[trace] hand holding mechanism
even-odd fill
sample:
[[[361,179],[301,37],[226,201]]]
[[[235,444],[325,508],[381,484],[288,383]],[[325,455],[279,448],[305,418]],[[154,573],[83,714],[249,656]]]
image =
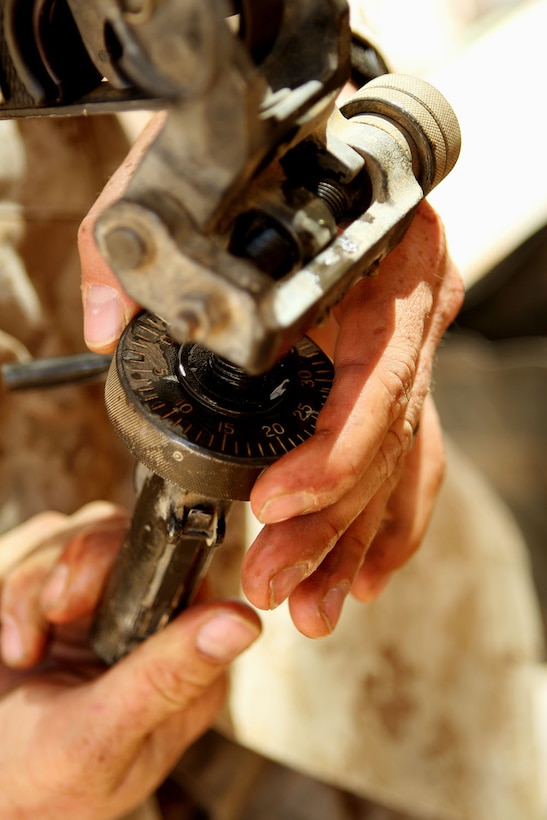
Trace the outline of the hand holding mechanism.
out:
[[[141,167],[137,170],[124,197],[101,214],[96,230],[98,244],[130,296],[167,321],[171,335],[180,342],[193,339],[252,373],[264,372],[336,303],[358,279],[373,268],[401,240],[419,202],[452,168],[459,153],[460,137],[456,116],[442,95],[425,82],[406,76],[390,75],[373,80],[339,110],[335,109],[309,134],[275,158],[243,188],[239,187],[237,203],[232,203],[226,191],[217,191],[218,201],[210,203],[202,221],[199,215],[201,191],[185,184],[175,207],[170,172],[156,160],[152,190],[150,174],[155,153],[165,161],[171,126],[170,119]],[[195,129],[195,122],[178,122],[184,133]],[[222,126],[212,118],[210,126],[215,132]],[[213,156],[207,159],[208,171],[216,164]]]
[[[0,117],[117,110],[139,106],[167,108],[166,123],[136,170],[122,198],[102,213],[96,224],[96,241],[127,292],[149,312],[135,319],[121,339],[107,382],[107,407],[114,426],[135,456],[152,473],[143,484],[131,531],[98,616],[95,645],[107,662],[113,662],[187,603],[214,545],[220,541],[231,499],[245,499],[262,468],[310,436],[332,380],[332,365],[303,335],[401,240],[421,199],[451,171],[459,153],[460,137],[457,119],[444,97],[427,83],[402,75],[383,75],[368,83],[338,111],[333,101],[349,75],[350,33],[346,0],[237,0],[28,0],[33,14],[23,14],[16,0],[0,1]]]
[[[226,518],[232,505],[228,501],[198,496],[150,472],[143,481],[138,505],[132,519],[131,527],[118,556],[113,572],[109,578],[94,625],[94,649],[103,660],[111,664],[133,649],[148,636],[165,626],[174,614],[189,604],[200,580],[206,571],[213,556],[215,547],[222,542]]]
[[[140,463],[150,471],[143,484],[129,532],[104,595],[94,627],[93,646],[103,659],[111,664],[168,621],[190,601],[209,563],[215,546],[222,541],[225,521],[233,500],[247,500],[257,475],[269,464],[313,434],[316,419],[328,395],[333,375],[331,361],[308,339],[303,339],[266,374],[254,377],[196,344],[178,345],[168,334],[164,321],[147,313],[137,316],[122,336],[106,384],[106,404],[113,426]]]

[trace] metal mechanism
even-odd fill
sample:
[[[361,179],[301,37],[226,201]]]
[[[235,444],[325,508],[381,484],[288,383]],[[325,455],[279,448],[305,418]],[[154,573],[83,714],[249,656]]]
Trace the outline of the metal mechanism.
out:
[[[142,314],[128,326],[120,342],[106,384],[106,406],[114,427],[138,460],[167,481],[210,497],[247,500],[257,477],[265,467],[312,435],[316,419],[329,393],[333,377],[332,363],[309,339],[304,338],[263,376],[250,376],[236,366],[196,344],[179,345],[168,335],[165,323],[156,316]]]
[[[166,108],[165,123],[133,175],[122,198],[106,209],[96,223],[96,241],[128,293],[148,311],[124,335],[107,383],[107,405],[115,427],[139,460],[161,479],[145,482],[135,517],[132,558],[124,551],[123,579],[129,570],[143,581],[127,584],[136,612],[147,597],[142,590],[157,586],[149,574],[150,555],[158,565],[175,567],[173,543],[195,532],[193,510],[220,522],[226,499],[246,498],[259,471],[310,434],[328,388],[325,359],[301,337],[401,240],[421,199],[450,172],[459,154],[460,134],[454,111],[434,87],[410,77],[386,74],[371,80],[338,111],[334,99],[350,75],[351,39],[346,0],[77,0],[3,0],[0,4],[0,117],[82,113],[135,107]],[[100,614],[96,645],[110,662],[141,638],[126,636],[130,605],[121,622],[105,598],[111,620]],[[164,612],[149,613],[152,623],[159,624],[181,605],[169,592],[169,600],[145,605]],[[219,540],[209,527],[201,539],[210,545]],[[124,591],[110,588],[109,598],[127,598]],[[172,524],[160,524],[159,508]],[[156,535],[148,535],[146,516]],[[134,621],[135,636],[144,634]]]
[[[214,548],[222,542],[226,521],[231,505],[228,501],[196,495],[153,474],[148,474],[144,480],[129,532],[118,556],[114,570],[109,579],[94,625],[94,649],[105,662],[112,664],[152,634],[166,625],[172,617],[190,603],[201,579],[206,571],[214,554]]]
[[[333,381],[333,368],[327,357],[308,339],[304,338],[263,376],[251,376],[197,344],[178,345],[167,333],[165,323],[154,315],[142,314],[129,325],[121,339],[107,379],[105,403],[114,427],[138,460],[150,471],[140,491],[131,527],[105,593],[94,626],[94,648],[105,661],[113,663],[181,610],[191,599],[211,559],[213,550],[221,541],[232,500],[246,500],[258,475],[266,466],[310,436]]]

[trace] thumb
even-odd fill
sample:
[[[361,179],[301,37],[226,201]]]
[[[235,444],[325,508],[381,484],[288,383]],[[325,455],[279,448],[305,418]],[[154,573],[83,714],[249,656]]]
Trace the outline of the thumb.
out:
[[[201,711],[199,731],[204,730],[215,717],[219,698],[211,698],[210,714],[203,716],[203,704],[210,689],[215,687],[227,664],[243,651],[258,637],[261,628],[258,616],[242,602],[233,601],[193,607],[185,612],[163,630],[154,635],[90,685],[84,718],[86,737],[93,747],[95,760],[103,760],[105,767],[104,774],[113,784],[126,776],[130,769],[139,768],[139,755],[146,757],[150,749],[150,736],[174,715],[187,719],[178,722],[177,755],[197,736],[193,710]],[[173,749],[164,749],[165,756],[171,756]]]
[[[100,213],[123,195],[137,166],[165,123],[165,112],[158,112],[148,123],[122,164],[113,175],[81,224],[78,233],[78,244],[82,273],[82,291],[84,322],[84,335],[87,346],[96,353],[108,353],[113,351],[124,327],[140,309],[137,303],[123,290],[114,273],[103,257],[95,241],[94,232],[96,220]]]

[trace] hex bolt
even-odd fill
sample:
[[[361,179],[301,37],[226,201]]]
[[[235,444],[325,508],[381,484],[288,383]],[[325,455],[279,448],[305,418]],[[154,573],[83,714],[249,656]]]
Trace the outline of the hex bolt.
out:
[[[175,325],[173,329],[174,333],[179,340],[191,339],[194,338],[201,326],[200,318],[195,312],[189,309],[183,309],[178,314],[175,321]]]
[[[110,230],[104,238],[104,243],[106,251],[113,266],[117,266],[127,270],[134,270],[142,267],[149,256],[149,249],[146,242],[133,228],[125,225],[119,225]]]
[[[195,293],[190,293],[185,295],[184,300],[171,327],[174,336],[181,341],[189,339],[195,339],[206,334],[215,318],[215,306],[211,299],[205,294]]]
[[[149,19],[153,10],[154,4],[153,0],[123,0],[122,7],[123,13],[133,18],[133,22],[144,22]]]
[[[148,5],[147,0],[123,0],[123,12],[131,14],[141,14],[145,10],[147,5]]]

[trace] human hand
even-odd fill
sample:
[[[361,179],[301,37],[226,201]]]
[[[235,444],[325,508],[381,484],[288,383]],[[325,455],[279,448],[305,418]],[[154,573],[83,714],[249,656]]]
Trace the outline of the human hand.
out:
[[[402,243],[381,263],[377,276],[358,282],[333,313],[330,330],[336,377],[329,399],[319,417],[314,436],[267,469],[257,481],[251,495],[252,510],[265,527],[245,557],[242,569],[243,590],[257,608],[273,608],[288,598],[294,623],[305,634],[315,638],[332,632],[350,590],[362,600],[372,600],[384,586],[390,573],[415,551],[425,531],[444,469],[443,447],[433,406],[427,400],[435,352],[445,330],[458,312],[463,296],[462,282],[447,253],[443,226],[432,208],[423,201]],[[87,340],[93,350],[111,350],[124,323],[136,313],[139,307],[126,296],[92,240],[95,215],[123,190],[143,146],[138,143],[128,164],[122,166],[81,227],[80,240],[84,295],[97,287],[116,294],[118,309],[114,313],[86,306]],[[423,492],[417,495],[411,482],[418,475]],[[421,420],[425,402],[429,408]]]
[[[402,243],[384,259],[375,278],[366,278],[353,287],[333,314],[336,320],[334,351],[335,381],[328,400],[317,422],[314,436],[267,469],[256,482],[251,497],[252,508],[259,520],[266,525],[248,552],[242,568],[243,590],[258,608],[272,608],[288,598],[293,621],[304,634],[316,638],[331,632],[339,617],[345,597],[351,592],[359,599],[368,602],[377,596],[393,571],[405,563],[420,544],[428,524],[444,472],[444,453],[438,418],[429,393],[435,352],[442,336],[462,305],[463,284],[447,253],[444,230],[439,218],[426,201],[422,203]]]
[[[108,671],[90,653],[87,638],[89,620],[128,523],[125,514],[108,504],[92,504],[70,517],[54,513],[41,514],[0,538],[1,553],[12,552],[18,560],[2,577],[0,664],[0,773],[0,816],[5,820],[20,818],[52,820],[62,817],[96,820],[118,817],[146,798],[166,776],[184,749],[210,725],[224,698],[226,664],[251,643],[260,631],[259,619],[244,604],[218,602],[194,606]]]

